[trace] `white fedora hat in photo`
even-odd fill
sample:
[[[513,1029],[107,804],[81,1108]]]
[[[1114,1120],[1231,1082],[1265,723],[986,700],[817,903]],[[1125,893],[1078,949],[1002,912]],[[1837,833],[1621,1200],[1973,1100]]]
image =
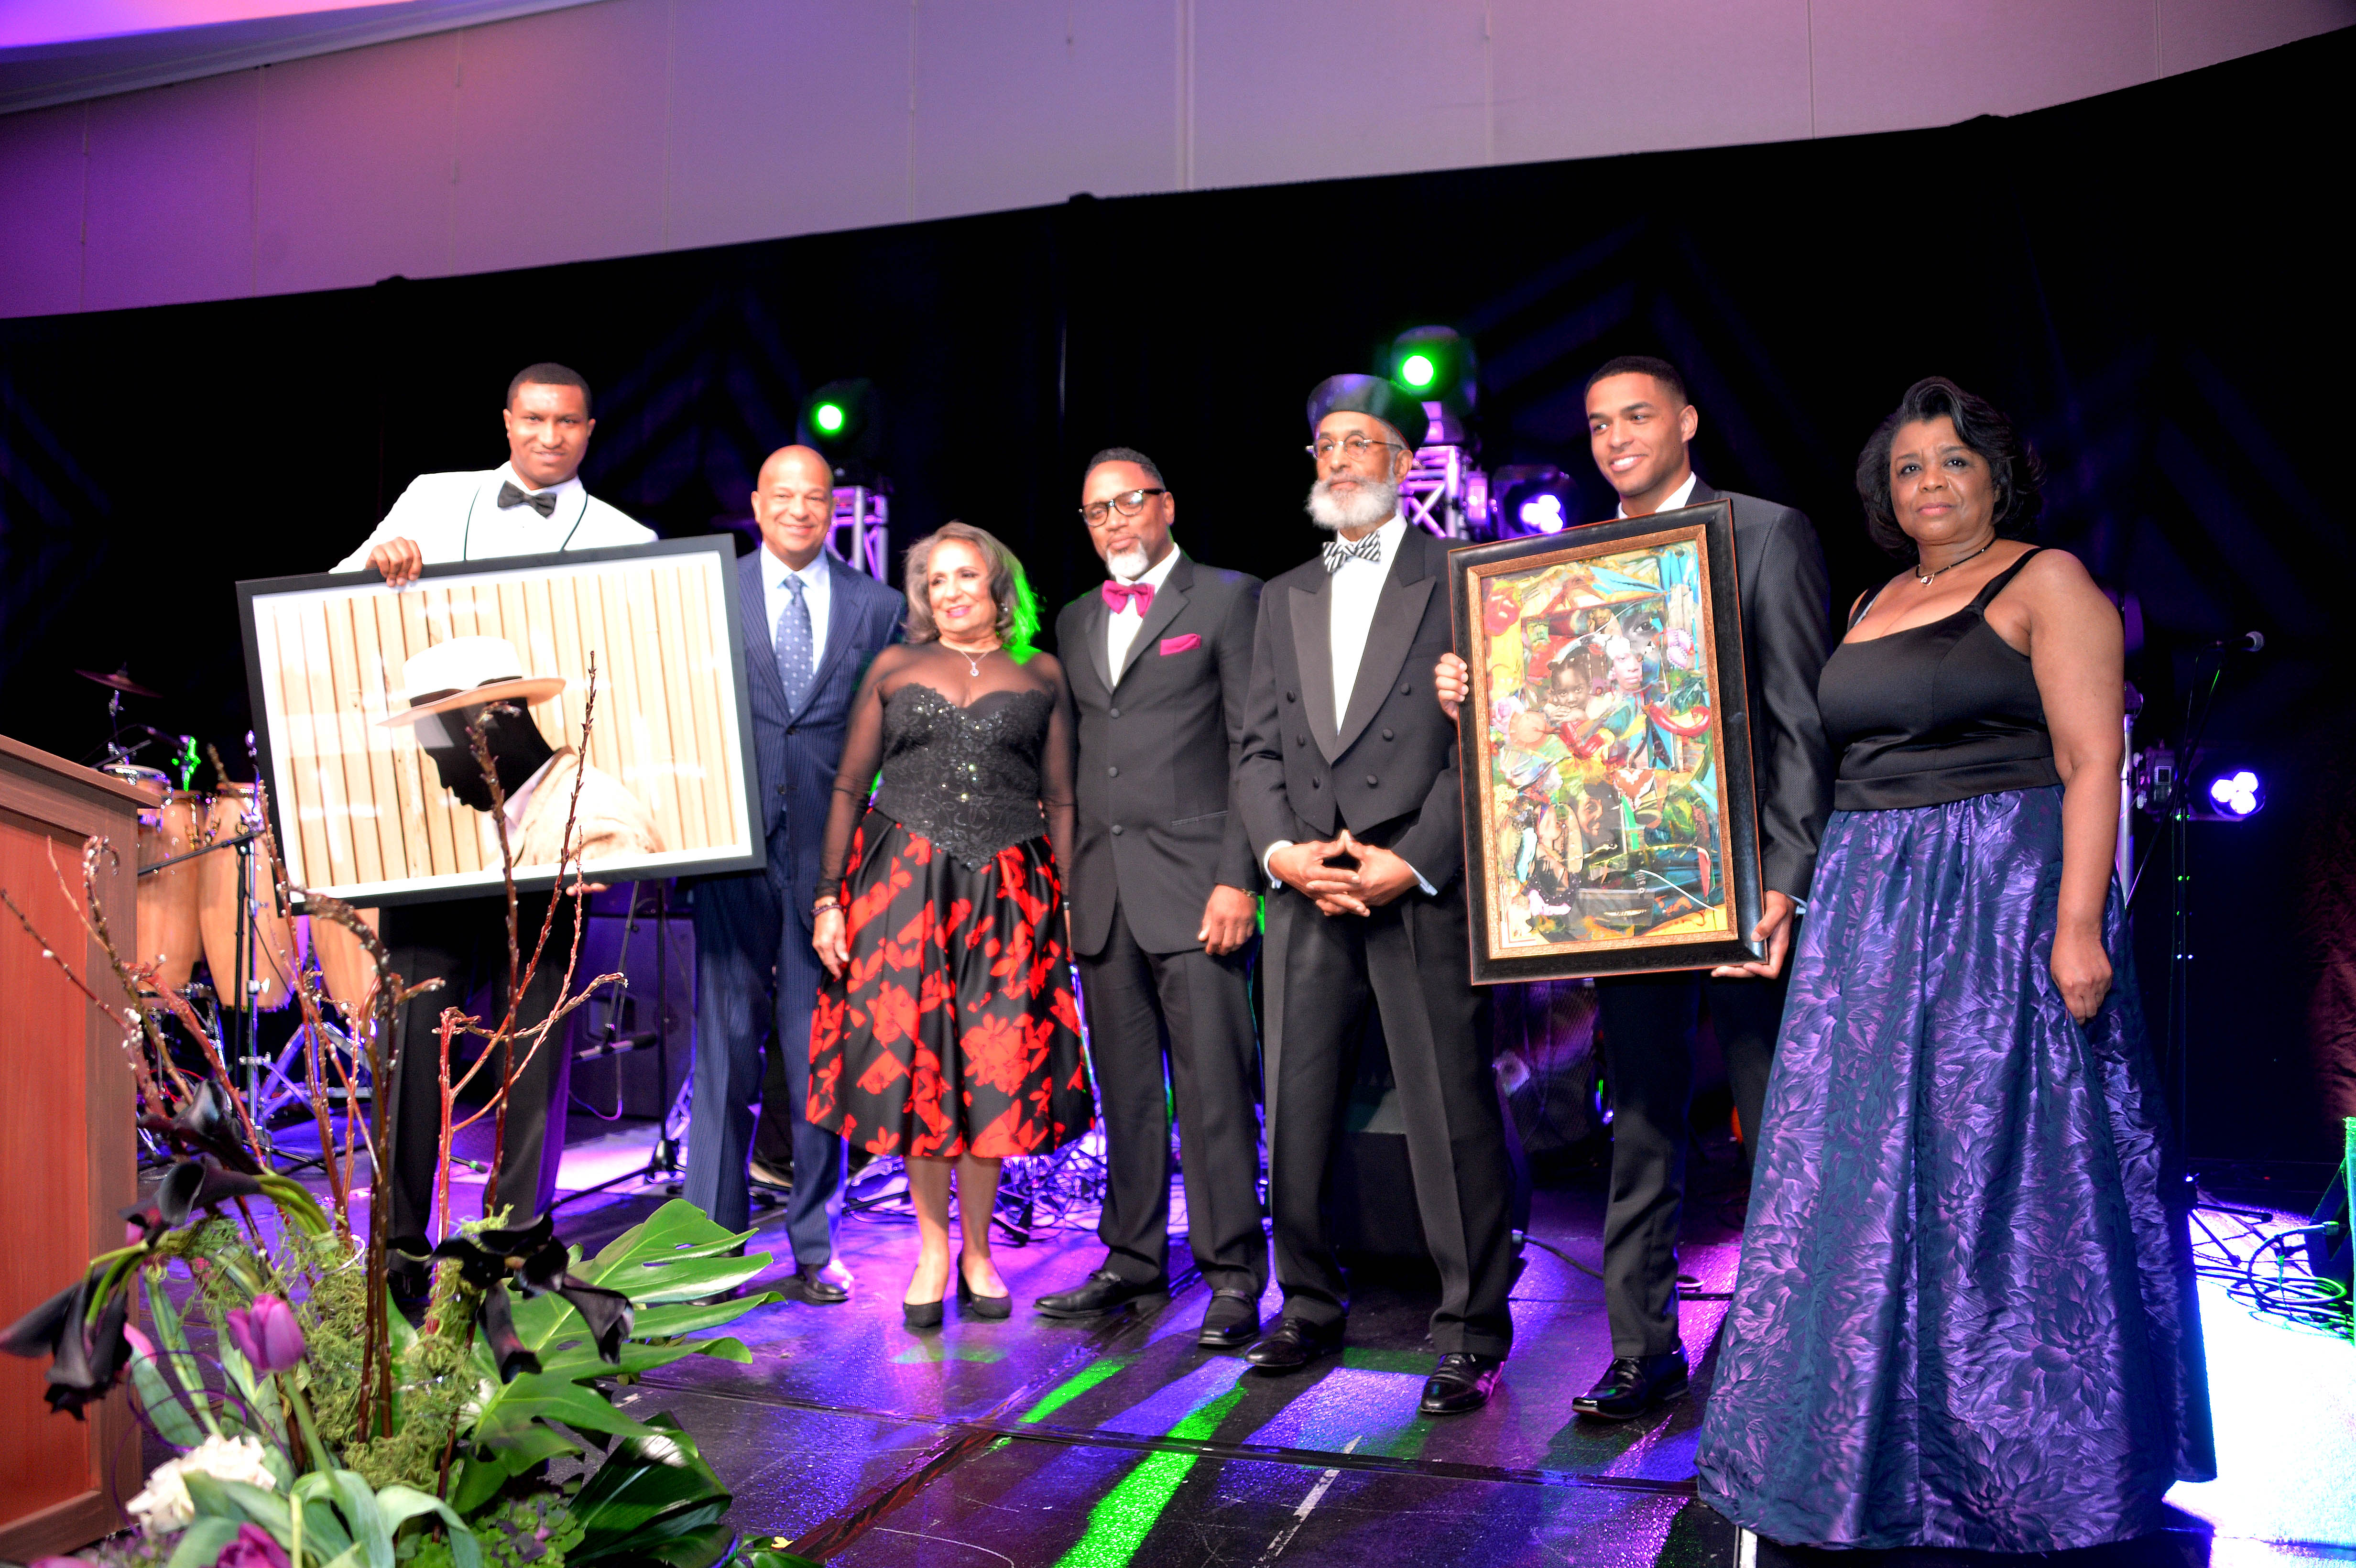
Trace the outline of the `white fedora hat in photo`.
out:
[[[526,677],[513,645],[504,638],[464,635],[433,645],[407,659],[401,675],[411,705],[379,720],[384,726],[410,724],[427,715],[498,700],[528,704],[559,694],[568,684],[563,677]]]

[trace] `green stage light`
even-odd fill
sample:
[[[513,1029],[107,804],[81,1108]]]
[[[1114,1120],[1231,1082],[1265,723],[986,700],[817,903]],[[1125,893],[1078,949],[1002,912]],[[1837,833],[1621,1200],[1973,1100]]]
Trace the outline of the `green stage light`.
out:
[[[845,415],[841,406],[831,402],[819,404],[813,411],[812,419],[817,430],[830,434],[840,432],[844,424]]]
[[[1399,379],[1408,387],[1418,389],[1430,387],[1438,373],[1431,357],[1422,354],[1412,354],[1402,360],[1399,368]]]

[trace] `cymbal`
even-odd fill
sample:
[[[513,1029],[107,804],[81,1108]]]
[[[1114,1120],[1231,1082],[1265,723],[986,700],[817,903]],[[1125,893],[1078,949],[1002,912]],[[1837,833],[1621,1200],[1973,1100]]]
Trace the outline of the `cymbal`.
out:
[[[112,673],[102,673],[78,668],[73,672],[84,678],[126,694],[151,699],[161,699],[161,694],[130,679],[126,669]]]

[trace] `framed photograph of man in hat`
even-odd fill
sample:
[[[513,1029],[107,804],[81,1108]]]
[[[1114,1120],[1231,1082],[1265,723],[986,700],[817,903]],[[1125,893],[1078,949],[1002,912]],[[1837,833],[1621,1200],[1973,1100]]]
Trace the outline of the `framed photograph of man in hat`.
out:
[[[293,885],[368,906],[476,894],[502,884],[501,849],[493,796],[468,735],[479,719],[498,776],[519,886],[551,886],[562,861],[576,861],[588,880],[610,882],[754,869],[764,863],[732,539],[719,537],[426,567],[418,581],[395,592],[375,573],[304,576],[238,584],[256,737],[280,847]]]
[[[1719,502],[1450,552],[1453,635],[1471,669],[1471,692],[1459,715],[1473,982],[1490,983],[1717,966],[1761,955],[1745,935],[1760,920],[1761,872],[1730,502]]]

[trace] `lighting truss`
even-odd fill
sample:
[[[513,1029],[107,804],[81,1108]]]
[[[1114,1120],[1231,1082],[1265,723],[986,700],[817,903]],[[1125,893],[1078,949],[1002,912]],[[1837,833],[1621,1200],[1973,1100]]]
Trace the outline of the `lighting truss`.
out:
[[[847,486],[835,489],[830,542],[845,561],[887,585],[891,584],[888,536],[888,497],[880,492],[862,486]]]
[[[1447,443],[1420,446],[1400,486],[1400,507],[1406,521],[1445,539],[1467,539],[1491,524],[1488,475],[1473,463],[1465,446]]]

